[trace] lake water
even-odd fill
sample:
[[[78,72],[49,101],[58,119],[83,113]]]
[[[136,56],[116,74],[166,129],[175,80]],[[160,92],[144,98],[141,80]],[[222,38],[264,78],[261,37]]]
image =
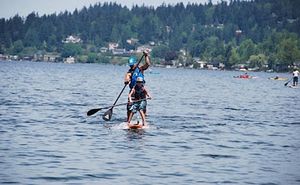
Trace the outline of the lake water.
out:
[[[153,98],[148,103],[148,121],[151,128],[135,132],[121,129],[118,125],[124,122],[126,113],[125,106],[115,107],[111,122],[104,122],[101,117],[107,109],[87,118],[86,113],[89,109],[112,105],[123,87],[123,77],[128,68],[123,66],[88,64],[66,64],[23,62],[0,62],[0,184],[109,184],[120,185],[129,184],[133,185],[170,184],[250,184],[287,185],[300,184],[300,120],[299,115],[300,97],[300,89],[284,87],[285,81],[268,80],[268,77],[280,76],[290,78],[291,74],[251,73],[256,79],[237,79],[232,77],[241,72],[227,71],[215,71],[184,69],[152,68],[146,72],[146,84]],[[127,102],[127,89],[117,103]]]

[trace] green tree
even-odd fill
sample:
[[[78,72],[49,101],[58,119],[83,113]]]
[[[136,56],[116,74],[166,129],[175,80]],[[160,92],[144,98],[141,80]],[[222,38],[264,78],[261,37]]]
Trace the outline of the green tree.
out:
[[[17,40],[19,41],[15,41],[13,44],[12,54],[16,55],[20,53],[24,48],[24,46],[22,40]]]
[[[82,53],[82,49],[79,44],[67,43],[63,45],[62,53],[62,57],[65,57],[74,56],[78,55]]]
[[[222,48],[219,47],[223,47],[219,44],[219,41],[218,37],[212,36],[207,38],[202,42],[202,50],[201,54],[202,58],[206,60],[207,61],[212,61],[212,59],[218,55],[218,50]]]
[[[288,66],[292,66],[294,63],[295,62],[300,60],[300,52],[298,40],[295,40],[291,38],[286,38],[288,39],[283,39],[278,46],[277,51],[277,58],[279,62]]]
[[[168,46],[164,45],[159,45],[161,46],[154,47],[152,51],[152,56],[156,58],[165,58],[165,57],[170,50]]]
[[[247,39],[243,41],[238,48],[238,52],[240,56],[241,61],[243,62],[248,61],[250,56],[256,54],[256,47],[252,40],[251,39]]]
[[[100,55],[98,61],[101,63],[108,64],[110,62],[110,58],[106,56],[101,55],[101,57]]]
[[[22,50],[22,55],[25,56],[31,56],[38,51],[35,47],[24,47],[23,52]]]
[[[24,40],[24,44],[26,47],[29,46],[38,46],[39,44],[38,32],[37,32],[35,28],[29,28],[26,33],[25,36]]]
[[[63,55],[77,55],[83,51],[85,55],[83,62],[88,59],[89,45],[94,45],[99,48],[113,41],[117,42],[128,50],[133,49],[140,44],[146,44],[150,41],[168,46],[168,50],[161,52],[155,51],[159,57],[166,58],[167,53],[178,53],[181,49],[185,49],[194,57],[215,61],[225,60],[226,65],[247,61],[251,55],[264,54],[269,60],[270,66],[281,66],[285,67],[299,61],[300,11],[300,1],[292,0],[281,1],[263,0],[248,1],[232,0],[214,4],[210,1],[206,4],[187,4],[179,3],[172,5],[162,4],[156,8],[143,6],[134,6],[130,9],[114,3],[99,3],[71,12],[66,11],[58,14],[44,15],[40,16],[33,12],[24,18],[17,15],[8,19],[0,18],[0,38],[1,52],[16,53],[21,50],[14,46],[16,41],[22,41],[25,47],[30,47],[49,52],[59,52]],[[77,48],[79,52],[61,43],[69,35],[77,35],[83,40],[82,49]],[[126,44],[126,39],[134,38],[140,41],[135,45]],[[242,34],[237,34],[236,30],[242,30]]]
[[[259,54],[257,55],[251,55],[249,59],[249,63],[250,61],[249,67],[253,68],[257,67],[261,69],[264,68],[265,64],[266,66],[268,62],[268,57],[263,54]]]
[[[97,62],[97,54],[95,53],[89,53],[88,56],[87,63],[93,63]]]
[[[238,53],[236,48],[232,48],[231,53],[230,51],[230,55],[227,65],[228,63],[228,67],[230,67],[234,65],[239,63],[240,61],[240,57]]]
[[[117,26],[116,25],[114,26],[113,27],[110,40],[113,42],[119,42],[121,39],[121,35],[119,31]]]

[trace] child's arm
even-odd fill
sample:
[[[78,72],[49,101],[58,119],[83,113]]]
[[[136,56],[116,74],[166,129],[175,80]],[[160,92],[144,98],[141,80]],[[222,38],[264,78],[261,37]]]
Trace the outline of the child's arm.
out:
[[[134,88],[133,88],[128,95],[129,102],[132,102],[132,93],[133,95],[135,91]]]
[[[144,88],[146,96],[150,99],[152,99],[151,95],[150,95],[148,90],[145,88]]]

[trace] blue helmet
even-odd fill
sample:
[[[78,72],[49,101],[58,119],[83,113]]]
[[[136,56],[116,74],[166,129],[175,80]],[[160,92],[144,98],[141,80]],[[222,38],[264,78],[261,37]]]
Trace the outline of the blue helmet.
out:
[[[136,65],[137,59],[135,57],[131,56],[128,60],[128,64],[131,68],[135,63]]]

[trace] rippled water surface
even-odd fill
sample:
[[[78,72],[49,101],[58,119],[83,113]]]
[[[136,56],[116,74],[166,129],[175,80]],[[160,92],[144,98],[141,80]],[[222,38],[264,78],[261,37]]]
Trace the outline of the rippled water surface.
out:
[[[104,122],[101,117],[107,108],[90,117],[85,116],[89,109],[112,105],[123,87],[123,77],[128,68],[124,66],[81,64],[68,65],[64,64],[21,62],[0,62],[0,184],[112,184],[116,185],[131,184],[241,184],[300,184],[300,120],[299,115],[300,97],[300,89],[289,88],[284,86],[285,81],[267,80],[276,75],[290,78],[289,74],[250,73],[258,78],[249,80],[232,78],[240,73],[238,72],[151,68],[146,74],[146,84],[153,97],[148,103],[148,120],[150,128],[134,132],[121,129],[120,124],[125,121],[125,107],[114,107],[111,122]],[[127,89],[117,103],[126,103]]]

